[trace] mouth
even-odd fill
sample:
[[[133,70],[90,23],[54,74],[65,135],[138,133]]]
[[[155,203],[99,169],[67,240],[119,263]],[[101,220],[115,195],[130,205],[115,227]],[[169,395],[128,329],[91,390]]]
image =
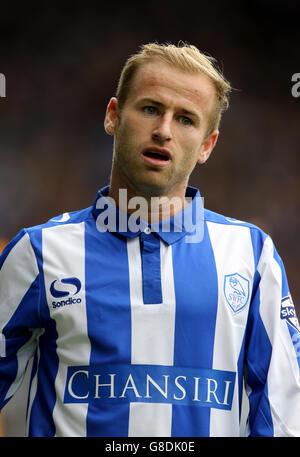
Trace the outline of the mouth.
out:
[[[142,155],[147,162],[152,165],[161,167],[165,166],[169,163],[171,159],[171,153],[167,150],[168,149],[155,147],[143,149]]]

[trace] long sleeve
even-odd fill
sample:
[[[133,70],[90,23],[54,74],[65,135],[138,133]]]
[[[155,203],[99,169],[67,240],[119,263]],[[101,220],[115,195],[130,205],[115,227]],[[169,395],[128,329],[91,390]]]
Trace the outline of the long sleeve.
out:
[[[249,316],[248,325],[246,373],[246,388],[249,398],[250,411],[249,416],[249,436],[300,436],[300,331],[294,307],[289,290],[284,266],[270,238],[266,237],[258,263],[254,283],[254,292]]]
[[[34,353],[36,346],[36,337],[41,330],[37,328],[39,321],[39,297],[40,293],[39,280],[39,272],[36,258],[27,232],[23,229],[7,246],[0,257],[0,407],[1,409],[20,386],[28,361]]]

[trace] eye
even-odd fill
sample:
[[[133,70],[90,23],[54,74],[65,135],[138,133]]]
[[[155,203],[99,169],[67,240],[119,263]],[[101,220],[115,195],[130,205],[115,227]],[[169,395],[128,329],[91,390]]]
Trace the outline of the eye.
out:
[[[193,125],[193,123],[191,119],[185,116],[180,116],[179,119],[180,123],[185,126]]]
[[[153,115],[157,113],[157,108],[153,106],[147,106],[143,107],[143,110],[146,114]]]

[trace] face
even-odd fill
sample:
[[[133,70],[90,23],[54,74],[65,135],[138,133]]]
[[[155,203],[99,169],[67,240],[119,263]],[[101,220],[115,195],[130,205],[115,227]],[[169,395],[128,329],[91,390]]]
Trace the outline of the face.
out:
[[[205,162],[209,156],[216,142],[218,135],[218,131],[213,132],[206,138],[209,117],[214,107],[215,99],[215,88],[209,78],[203,74],[189,74],[157,61],[153,61],[140,67],[133,78],[127,98],[121,110],[115,97],[111,99],[106,112],[105,123],[106,132],[114,136],[114,152],[111,182],[111,188],[127,188],[130,195],[138,195],[146,197],[157,196],[180,197],[184,196],[189,177],[196,164]]]

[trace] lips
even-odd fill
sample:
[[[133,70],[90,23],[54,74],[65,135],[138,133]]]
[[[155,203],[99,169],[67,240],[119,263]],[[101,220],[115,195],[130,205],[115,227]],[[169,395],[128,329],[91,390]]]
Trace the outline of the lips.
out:
[[[145,148],[142,153],[142,155],[147,162],[152,165],[159,166],[164,166],[168,164],[171,159],[171,154],[169,150],[164,148],[154,147],[148,147],[150,148]]]

